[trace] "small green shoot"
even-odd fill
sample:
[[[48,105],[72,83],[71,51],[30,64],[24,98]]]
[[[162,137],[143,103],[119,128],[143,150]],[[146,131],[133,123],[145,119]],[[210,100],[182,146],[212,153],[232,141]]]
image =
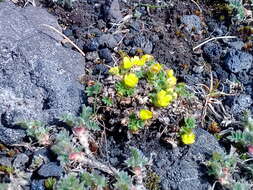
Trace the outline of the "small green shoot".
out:
[[[87,93],[87,96],[93,96],[98,95],[101,91],[102,88],[102,84],[98,82],[97,83],[91,86],[86,87],[85,93]]]
[[[144,127],[144,121],[139,119],[135,114],[131,114],[129,117],[129,121],[128,126],[129,130],[133,132],[137,132]]]
[[[145,166],[148,162],[148,159],[144,156],[142,152],[136,148],[132,147],[133,148],[130,148],[131,153],[131,157],[127,160],[126,161],[128,167],[132,167],[133,168],[137,167],[141,167],[141,168]]]
[[[131,190],[132,186],[132,180],[130,176],[125,172],[121,171],[122,172],[118,172],[116,178],[117,182],[114,185],[114,187],[118,190]]]
[[[134,88],[130,88],[126,87],[126,85],[122,82],[117,82],[115,86],[115,88],[118,94],[124,96],[131,96],[135,93],[135,89]]]
[[[103,97],[102,100],[103,103],[108,106],[112,106],[113,104],[112,98],[111,100],[109,97]]]

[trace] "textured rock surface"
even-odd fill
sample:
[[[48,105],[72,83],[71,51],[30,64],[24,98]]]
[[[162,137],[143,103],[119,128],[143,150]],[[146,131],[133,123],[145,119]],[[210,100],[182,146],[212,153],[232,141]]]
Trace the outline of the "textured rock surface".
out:
[[[41,24],[48,24],[60,29],[56,19],[44,10],[30,6],[24,9],[19,8],[8,2],[0,3],[0,97],[0,108],[1,124],[6,127],[12,126],[15,122],[19,122],[25,120],[39,120],[46,123],[55,121],[56,118],[67,112],[77,113],[83,100],[82,93],[82,86],[78,83],[78,78],[83,72],[84,59],[77,53],[69,49],[65,49],[59,42],[62,38]]]
[[[204,130],[200,128],[195,130],[196,136],[196,142],[189,146],[180,146],[172,150],[166,145],[161,145],[156,138],[149,138],[145,140],[140,140],[136,141],[131,139],[130,145],[134,146],[138,145],[141,147],[137,147],[149,158],[151,154],[155,155],[153,158],[153,163],[152,167],[153,171],[161,177],[161,190],[196,190],[196,186],[200,190],[205,190],[211,187],[211,182],[210,184],[206,175],[206,168],[200,164],[210,159],[213,152],[221,152],[223,151],[215,137],[210,134]],[[119,145],[110,138],[108,146],[108,153],[110,158],[110,163],[114,166],[118,166],[121,162],[129,157],[129,147],[126,145],[123,149],[122,145]]]
[[[43,177],[49,177],[53,176],[56,177],[60,177],[62,175],[63,171],[63,170],[59,165],[58,167],[57,163],[51,162],[47,164],[45,164],[38,170],[38,174]]]
[[[185,28],[189,33],[196,32],[197,32],[197,33],[201,31],[202,28],[200,18],[198,16],[194,15],[186,15],[181,18],[181,22],[186,25],[186,28]]]
[[[235,50],[231,50],[227,55],[225,61],[225,63],[230,71],[234,73],[242,72],[243,71],[247,71],[251,68],[253,60],[253,56],[252,55],[241,51]]]

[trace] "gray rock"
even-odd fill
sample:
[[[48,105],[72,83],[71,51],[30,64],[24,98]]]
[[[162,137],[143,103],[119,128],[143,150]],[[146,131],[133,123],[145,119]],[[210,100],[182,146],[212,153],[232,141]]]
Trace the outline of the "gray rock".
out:
[[[23,153],[19,154],[18,154],[14,160],[13,163],[13,167],[18,168],[24,168],[25,164],[29,161],[29,157],[25,154]]]
[[[102,8],[102,13],[103,17],[105,20],[106,21],[113,21],[118,22],[122,20],[122,15],[120,9],[119,1],[117,0],[108,0],[106,1],[105,2],[105,3]]]
[[[59,42],[62,38],[51,30],[41,25],[44,24],[49,24],[61,30],[56,19],[49,14],[44,10],[37,8],[31,6],[23,9],[19,8],[8,2],[4,2],[0,4],[0,94],[0,115],[2,119],[0,124],[9,127],[15,123],[26,120],[39,120],[45,123],[52,123],[64,113],[69,112],[74,114],[78,111],[83,100],[82,93],[82,88],[77,79],[81,75],[84,68],[84,58],[80,56],[77,52],[63,48]],[[13,134],[9,131],[9,137],[15,139],[15,134],[20,133],[20,131]],[[11,142],[11,139],[8,139],[7,143]]]
[[[240,114],[248,108],[250,108],[253,103],[253,101],[250,95],[242,94],[242,95],[234,97],[234,98],[231,109],[232,113],[236,115]]]
[[[49,162],[49,163],[42,165],[42,167],[38,170],[38,174],[43,177],[60,177],[62,175],[63,171],[63,169],[54,162]]]
[[[234,50],[229,51],[226,56],[225,63],[228,68],[231,72],[236,73],[244,71],[248,71],[251,67],[253,62],[253,56],[251,54],[244,52],[236,50],[232,49]]]
[[[6,157],[2,157],[1,155],[0,159],[0,163],[1,165],[11,167],[12,165],[12,158]]]
[[[0,126],[0,142],[6,145],[10,145],[15,144],[22,142],[23,139],[26,135],[25,131],[20,129],[13,129]]]
[[[96,51],[99,47],[98,39],[96,38],[92,38],[94,39],[89,39],[85,41],[85,43],[83,47],[84,50],[89,52],[90,51]]]
[[[99,49],[99,54],[100,58],[105,60],[106,63],[109,63],[113,61],[111,52],[108,48],[104,48],[100,50]]]
[[[107,47],[112,49],[117,46],[117,42],[113,35],[111,34],[104,34],[102,35],[97,39],[99,46],[103,47]]]
[[[185,29],[190,33],[194,32],[198,33],[200,32],[202,28],[201,23],[201,21],[199,17],[195,15],[186,15],[181,18],[181,22],[186,25]]]
[[[220,58],[222,52],[222,48],[221,47],[218,43],[214,43],[210,42],[212,43],[208,43],[204,46],[203,51],[204,51],[204,55],[207,59],[207,60],[212,62],[214,61],[218,61]]]
[[[31,184],[31,190],[45,190],[44,183],[45,180],[33,180]]]
[[[142,35],[136,35],[133,40],[133,46],[134,48],[138,48],[142,49],[145,53],[150,54],[151,54],[153,49],[153,45],[151,41],[146,37]]]
[[[85,57],[87,61],[95,61],[99,59],[99,56],[97,51],[92,51],[94,52],[88,52],[86,53],[86,57]]]
[[[173,161],[172,163],[168,162],[167,163],[162,160],[157,159],[155,163],[164,162],[157,171],[161,173],[162,172],[162,182],[163,190],[171,189],[186,190],[195,190],[197,186],[198,189],[205,190],[211,187],[211,186],[205,178],[206,173],[203,170],[199,163],[201,163],[209,159],[213,152],[223,152],[222,148],[219,145],[215,137],[210,134],[204,130],[200,128],[195,130],[196,136],[196,142],[190,146],[188,150],[183,151],[184,153],[180,155],[176,156],[173,155],[171,159]],[[178,149],[183,149],[182,147]]]
[[[244,42],[242,41],[236,41],[228,43],[229,46],[237,50],[241,50],[244,46]]]

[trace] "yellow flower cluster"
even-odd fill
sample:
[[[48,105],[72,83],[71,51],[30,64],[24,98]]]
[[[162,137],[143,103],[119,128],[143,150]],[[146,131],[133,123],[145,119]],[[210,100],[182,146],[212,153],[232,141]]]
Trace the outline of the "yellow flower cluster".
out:
[[[166,70],[166,79],[165,84],[166,82],[165,89],[163,90],[159,90],[161,91],[157,92],[155,101],[155,105],[159,107],[167,107],[173,100],[177,98],[177,94],[174,90],[177,82],[177,80],[172,69],[168,69],[170,70]],[[154,72],[160,72],[160,71],[162,68],[159,63],[158,63],[151,66],[151,70]]]
[[[182,142],[187,145],[189,144],[193,144],[195,141],[196,136],[195,135],[193,132],[189,132],[189,133],[182,134],[181,137]]]
[[[134,66],[144,66],[146,62],[152,60],[153,58],[153,56],[146,54],[141,57],[137,56],[131,57],[127,57],[127,56],[123,58],[122,65],[123,69],[129,69],[133,67]]]

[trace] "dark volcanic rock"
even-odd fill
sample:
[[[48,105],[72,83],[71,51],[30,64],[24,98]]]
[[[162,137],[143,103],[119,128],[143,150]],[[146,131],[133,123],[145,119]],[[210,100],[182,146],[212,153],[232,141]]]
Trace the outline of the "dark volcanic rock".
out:
[[[63,169],[54,162],[50,162],[50,163],[42,165],[42,167],[38,170],[38,174],[43,177],[60,177],[62,175],[63,171]]]
[[[173,149],[168,148],[168,146],[164,146],[160,144],[156,138],[152,137],[148,139],[143,140],[137,140],[131,139],[130,146],[137,146],[144,153],[146,157],[150,157],[151,154],[156,155],[153,158],[152,170],[161,177],[161,189],[164,190],[174,189],[177,190],[196,190],[196,187],[201,190],[209,189],[212,185],[208,180],[206,176],[206,168],[200,164],[210,159],[213,152],[223,152],[223,151],[215,137],[204,130],[200,128],[195,129],[196,137],[196,142],[189,146],[184,146]],[[116,144],[115,140],[109,139],[108,150],[109,157],[115,159],[110,159],[110,163],[114,166],[116,166],[129,157],[128,152],[129,146],[120,144],[122,145]]]
[[[17,122],[28,120],[39,120],[46,123],[50,122],[54,122],[56,118],[67,112],[75,113],[78,111],[83,100],[82,93],[82,88],[77,79],[82,73],[84,66],[84,59],[77,53],[71,50],[63,48],[59,42],[62,38],[47,28],[42,26],[42,24],[49,24],[59,29],[56,19],[50,15],[44,10],[38,8],[30,7],[23,9],[19,8],[9,2],[0,3],[0,97],[0,115],[2,119],[0,125],[9,126]],[[19,131],[14,133],[5,131],[0,138],[9,144],[16,142],[22,136]],[[15,141],[15,134],[17,137]]]
[[[100,58],[105,60],[106,63],[109,63],[113,61],[111,53],[109,49],[108,48],[104,48],[100,50],[99,49],[99,54]]]
[[[234,97],[233,100],[232,106],[231,109],[232,113],[236,115],[240,114],[248,108],[250,108],[253,103],[253,101],[250,95],[242,94],[242,95]]]
[[[9,145],[18,143],[22,142],[23,139],[26,135],[25,131],[20,129],[13,129],[0,126],[0,142],[6,145]]]
[[[194,32],[199,33],[201,31],[202,27],[201,25],[201,21],[199,17],[195,15],[186,15],[181,18],[181,22],[186,25],[186,30],[190,33]]]
[[[26,163],[29,161],[29,158],[26,154],[22,153],[20,154],[18,154],[14,160],[13,163],[13,167],[18,168],[24,168]]]
[[[248,71],[251,67],[253,62],[253,57],[252,55],[241,51],[236,50],[232,49],[234,50],[229,51],[226,56],[225,63],[229,70],[234,73],[242,72],[244,69],[244,71]]]
[[[122,17],[122,15],[120,9],[119,1],[117,0],[106,0],[106,1],[101,8],[101,15],[102,13],[101,17],[104,18],[105,21],[113,21],[117,22],[121,21]]]
[[[209,61],[218,61],[220,58],[222,51],[222,50],[221,46],[217,43],[208,43],[204,46],[203,51],[204,49],[204,55],[207,59]]]
[[[44,180],[33,180],[31,184],[31,190],[45,190],[44,184]]]

